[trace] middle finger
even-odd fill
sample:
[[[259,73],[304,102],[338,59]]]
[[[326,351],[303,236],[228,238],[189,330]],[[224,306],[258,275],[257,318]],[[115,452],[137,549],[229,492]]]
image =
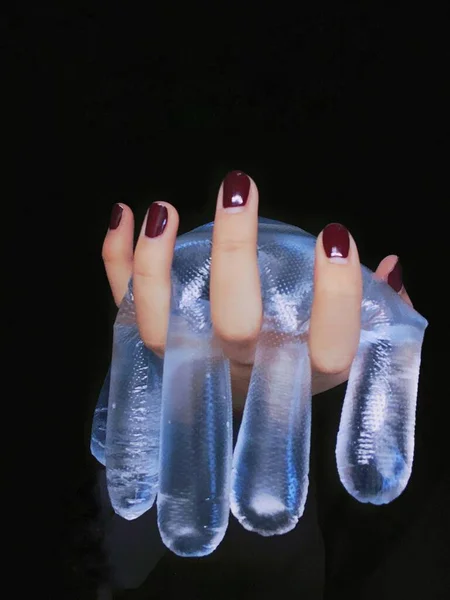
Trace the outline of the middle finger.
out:
[[[228,174],[219,190],[213,232],[210,287],[211,315],[215,333],[221,343],[225,353],[230,360],[247,365],[253,361],[255,347],[262,320],[262,304],[257,256],[258,210],[258,191],[254,182],[242,171],[235,171]]]

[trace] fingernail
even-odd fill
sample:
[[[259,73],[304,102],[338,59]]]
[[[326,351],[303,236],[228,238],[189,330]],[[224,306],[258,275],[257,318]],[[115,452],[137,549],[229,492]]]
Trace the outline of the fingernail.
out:
[[[145,233],[146,236],[152,238],[156,237],[162,234],[166,226],[168,218],[168,212],[166,206],[159,204],[155,202],[150,207],[148,211]]]
[[[110,220],[110,222],[109,229],[113,230],[115,229],[119,226],[122,216],[123,211],[123,207],[119,204],[115,204],[112,209]]]
[[[387,280],[388,284],[397,292],[401,290],[403,286],[402,273],[402,269],[399,259],[392,270],[389,274]]]
[[[250,179],[246,174],[240,171],[233,171],[228,173],[223,182],[223,208],[228,209],[242,209],[246,204],[248,198],[250,187]],[[238,210],[232,212],[240,212]]]
[[[333,262],[340,263],[347,262],[347,258],[349,253],[350,241],[349,231],[342,225],[338,223],[331,223],[324,228],[322,235],[322,240],[325,253],[332,263]]]

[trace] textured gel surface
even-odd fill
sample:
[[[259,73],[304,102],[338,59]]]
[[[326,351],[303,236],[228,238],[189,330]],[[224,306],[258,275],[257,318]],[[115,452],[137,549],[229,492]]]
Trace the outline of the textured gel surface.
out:
[[[315,238],[306,235],[301,247],[308,252],[299,252],[294,236],[286,236],[283,245],[278,244],[277,236],[268,231],[259,242],[258,256],[263,294],[264,321],[256,352],[245,409],[233,460],[231,510],[245,528],[265,535],[282,534],[292,529],[303,512],[307,495],[308,483],[311,417],[311,372],[307,342],[308,311],[312,295],[312,282],[298,276],[303,270],[312,268]]]
[[[160,486],[157,502],[159,531],[166,546],[180,556],[203,556],[211,553],[224,537],[228,523],[230,507],[230,481],[232,450],[232,408],[229,364],[214,339],[209,307],[209,244],[206,248],[194,235],[192,240],[175,253],[172,269],[172,304],[164,363],[162,420],[161,425]],[[201,247],[205,261],[197,261]]]
[[[257,346],[246,405],[235,451],[231,462],[231,391],[229,365],[215,342],[210,319],[209,286],[212,222],[177,238],[172,273],[172,303],[163,378],[161,360],[144,348],[136,328],[131,288],[120,309],[115,326],[114,347],[110,383],[106,377],[94,417],[91,446],[93,455],[106,464],[110,498],[116,511],[127,518],[136,517],[151,506],[157,489],[159,452],[158,524],[164,544],[181,556],[200,556],[212,552],[226,533],[229,507],[245,528],[266,535],[281,534],[293,528],[303,512],[307,496],[311,418],[311,376],[307,342],[312,301],[315,238],[295,226],[259,218],[258,255],[264,311],[263,325]],[[340,479],[349,493],[359,501],[380,504],[390,502],[402,492],[408,482],[413,462],[415,416],[421,347],[427,322],[385,283],[375,279],[372,272],[362,266],[363,284],[360,345],[350,372],[335,452]],[[158,427],[162,399],[162,416]]]
[[[120,307],[114,327],[113,350],[110,379],[105,447],[105,458],[108,490],[112,505],[116,513],[129,520],[137,518],[152,506],[156,498],[158,479],[159,440],[160,426],[162,369],[163,361],[145,347],[139,336],[135,314],[131,285]],[[97,440],[101,437],[96,433]]]
[[[99,396],[95,410],[92,424],[91,441],[90,447],[92,455],[104,466],[106,465],[105,449],[106,441],[106,433],[107,419],[108,403],[110,383],[111,369],[109,369],[101,390]]]

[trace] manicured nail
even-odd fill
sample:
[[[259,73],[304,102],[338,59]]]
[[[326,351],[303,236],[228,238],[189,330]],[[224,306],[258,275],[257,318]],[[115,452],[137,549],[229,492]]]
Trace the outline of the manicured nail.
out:
[[[159,204],[155,202],[150,207],[148,211],[145,233],[146,236],[152,238],[156,237],[162,234],[166,226],[168,218],[168,212],[166,206]]]
[[[239,209],[231,212],[240,212],[246,204],[248,198],[250,187],[250,179],[246,174],[240,171],[233,171],[228,173],[223,182],[223,208],[228,209]]]
[[[347,262],[347,258],[349,253],[350,239],[348,230],[342,225],[338,223],[331,223],[324,228],[322,235],[322,240],[325,253],[331,262],[340,263]]]
[[[123,207],[119,204],[115,204],[112,209],[109,228],[112,230],[117,229],[120,223],[122,216],[123,211]]]
[[[388,284],[397,292],[398,292],[402,289],[403,285],[402,273],[402,269],[399,259],[392,270],[389,274],[387,280]]]

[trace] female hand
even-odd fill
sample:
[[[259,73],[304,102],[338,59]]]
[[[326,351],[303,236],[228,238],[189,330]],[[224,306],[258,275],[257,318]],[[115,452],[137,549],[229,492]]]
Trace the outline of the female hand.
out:
[[[254,182],[242,172],[237,171],[229,173],[219,190],[213,231],[210,289],[211,313],[214,331],[230,361],[234,406],[242,406],[247,393],[257,340],[262,322],[262,305],[257,257],[258,191]],[[134,217],[130,208],[123,203],[113,206],[110,226],[103,244],[102,256],[115,303],[120,304],[132,275],[137,322],[141,338],[147,347],[162,357],[166,340],[169,316],[171,287],[170,282],[171,266],[179,219],[176,209],[168,203],[157,202],[150,205],[133,254]],[[313,373],[312,394],[328,390],[347,380],[351,364],[357,349],[360,332],[360,313],[362,293],[362,277],[357,247],[352,237],[342,225],[330,224],[319,234],[316,245],[313,301],[310,325],[309,346]],[[374,275],[389,282],[406,303],[412,304],[402,284],[400,264],[396,255],[383,258]]]

